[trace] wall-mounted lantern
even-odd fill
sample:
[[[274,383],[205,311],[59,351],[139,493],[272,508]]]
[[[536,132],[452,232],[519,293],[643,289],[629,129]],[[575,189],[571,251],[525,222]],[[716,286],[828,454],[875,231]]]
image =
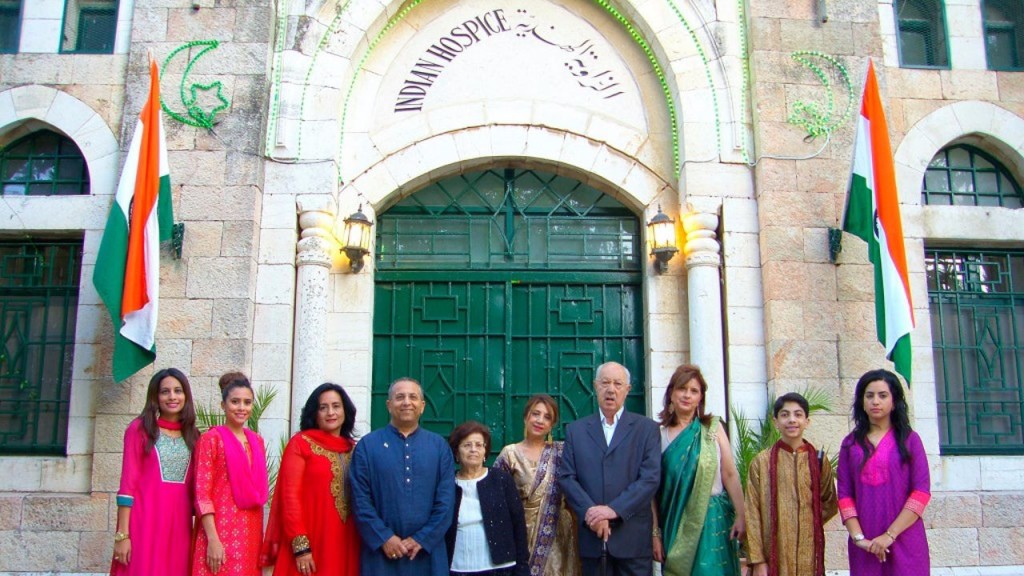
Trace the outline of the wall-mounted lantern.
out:
[[[342,250],[350,260],[350,268],[353,273],[357,273],[364,267],[364,258],[369,252],[373,224],[362,211],[361,203],[356,212],[350,215],[344,222],[343,236],[341,240]]]
[[[658,273],[664,273],[667,268],[667,263],[678,251],[676,243],[676,234],[674,220],[664,214],[659,204],[657,213],[647,225],[648,229],[648,236],[651,246],[650,255],[655,258],[655,268]]]

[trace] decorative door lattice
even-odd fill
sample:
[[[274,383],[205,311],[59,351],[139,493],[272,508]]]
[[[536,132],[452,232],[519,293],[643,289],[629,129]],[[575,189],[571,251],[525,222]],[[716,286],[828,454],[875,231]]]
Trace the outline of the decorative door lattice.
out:
[[[618,201],[575,180],[544,173],[513,169],[461,175],[435,184],[407,198],[380,217],[374,322],[374,349],[372,425],[377,428],[388,420],[384,402],[390,380],[406,374],[422,381],[429,402],[422,423],[445,436],[460,422],[475,418],[493,429],[492,451],[522,438],[522,408],[529,395],[544,391],[559,400],[563,424],[595,411],[592,388],[594,367],[607,360],[621,361],[632,370],[634,388],[627,402],[628,409],[644,412],[643,319],[637,218]]]

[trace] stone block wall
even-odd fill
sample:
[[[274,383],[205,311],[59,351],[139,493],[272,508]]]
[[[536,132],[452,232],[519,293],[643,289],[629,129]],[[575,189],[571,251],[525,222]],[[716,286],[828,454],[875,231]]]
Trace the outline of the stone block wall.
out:
[[[50,216],[38,217],[22,208],[24,219],[4,219],[3,227],[24,223],[22,232],[45,234],[55,225],[47,220],[67,221],[63,229],[82,230],[85,238],[71,403],[81,407],[82,418],[73,415],[68,451],[82,454],[65,458],[4,457],[0,491],[0,572],[35,572],[97,573],[109,571],[116,511],[112,495],[119,484],[123,428],[143,407],[148,379],[156,369],[174,365],[189,375],[197,402],[217,408],[216,379],[229,369],[249,373],[256,386],[274,385],[282,409],[270,413],[283,421],[288,411],[287,369],[291,359],[275,359],[287,372],[258,370],[255,332],[259,264],[265,262],[294,269],[296,216],[294,204],[274,204],[281,237],[262,237],[264,163],[261,155],[275,14],[270,1],[122,0],[121,16],[129,15],[132,44],[112,55],[37,53],[0,54],[0,109],[4,109],[6,94],[27,94],[40,103],[34,109],[24,97],[10,105],[17,115],[0,113],[0,146],[45,124],[68,134],[88,154],[88,134],[79,134],[57,121],[69,123],[81,112],[64,121],[62,100],[67,94],[92,113],[121,148],[106,159],[89,165],[94,191],[77,220],[47,206]],[[207,111],[217,104],[217,90],[231,104],[217,114],[212,130],[188,126],[164,114],[176,222],[185,223],[183,258],[174,261],[165,250],[161,261],[161,300],[156,363],[123,383],[114,383],[109,373],[113,327],[91,284],[95,255],[123,159],[149,86],[147,50],[152,50],[164,73],[161,84],[165,103],[176,113],[186,113],[179,92],[197,86],[197,105]],[[191,46],[164,64],[171,52],[187,43],[216,39],[220,46],[197,59],[201,46]],[[273,284],[265,289],[290,304],[289,290]]]
[[[875,336],[873,274],[863,241],[844,234],[843,250],[834,264],[828,259],[828,228],[841,228],[850,171],[854,126],[868,57],[875,61],[896,162],[916,321],[914,333],[914,380],[909,396],[914,425],[924,439],[932,473],[933,502],[926,513],[933,565],[957,574],[960,567],[1021,565],[1019,516],[1009,500],[1019,497],[1020,481],[985,487],[981,473],[961,475],[952,470],[977,470],[990,461],[1019,470],[1020,457],[945,457],[940,455],[928,298],[925,284],[924,249],[937,230],[957,230],[956,237],[975,246],[992,240],[1003,246],[1023,243],[1018,215],[920,208],[920,187],[924,169],[936,151],[968,133],[982,133],[1001,140],[1008,164],[1017,164],[1024,151],[1019,136],[1001,135],[997,124],[1015,125],[1021,119],[1020,73],[986,71],[979,2],[945,2],[950,38],[951,70],[900,69],[895,34],[894,3],[854,0],[828,1],[826,23],[812,3],[794,3],[781,0],[752,0],[748,5],[755,153],[755,194],[757,199],[765,306],[765,340],[769,394],[815,386],[832,391],[839,414],[815,416],[808,435],[812,441],[836,449],[849,428],[848,411],[857,377],[875,367],[892,368]],[[833,120],[853,97],[853,116],[828,135],[805,141],[805,130],[788,122],[797,102],[816,102],[823,109],[831,94],[834,98]],[[813,59],[832,84],[824,87],[813,72],[791,58],[797,50],[818,51],[836,59],[847,69],[854,88],[851,94],[836,69],[820,56]],[[827,568],[846,569],[845,532],[835,520],[828,535]],[[1014,519],[1003,520],[999,509]]]

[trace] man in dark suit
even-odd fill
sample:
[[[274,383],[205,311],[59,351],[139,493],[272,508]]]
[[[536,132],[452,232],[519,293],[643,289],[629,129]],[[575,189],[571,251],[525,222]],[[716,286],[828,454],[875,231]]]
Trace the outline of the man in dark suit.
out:
[[[619,363],[609,362],[597,367],[594,384],[599,410],[597,414],[577,420],[567,427],[562,463],[559,472],[559,483],[579,522],[579,549],[584,575],[597,574],[603,542],[607,542],[608,560],[608,576],[651,576],[653,567],[652,533],[653,525],[652,502],[660,483],[660,438],[658,425],[648,417],[624,411],[624,402],[631,388],[629,371]]]

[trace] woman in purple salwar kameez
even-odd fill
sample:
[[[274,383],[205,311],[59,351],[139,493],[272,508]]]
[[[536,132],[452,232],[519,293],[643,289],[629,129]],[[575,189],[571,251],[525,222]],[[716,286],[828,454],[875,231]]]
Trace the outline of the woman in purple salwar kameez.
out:
[[[885,370],[874,370],[863,375],[857,383],[853,408],[855,430],[842,442],[837,473],[840,516],[850,535],[848,550],[851,576],[929,576],[930,564],[925,528],[921,516],[930,499],[930,483],[927,459],[920,437],[909,426],[908,409],[903,390],[895,374]]]

